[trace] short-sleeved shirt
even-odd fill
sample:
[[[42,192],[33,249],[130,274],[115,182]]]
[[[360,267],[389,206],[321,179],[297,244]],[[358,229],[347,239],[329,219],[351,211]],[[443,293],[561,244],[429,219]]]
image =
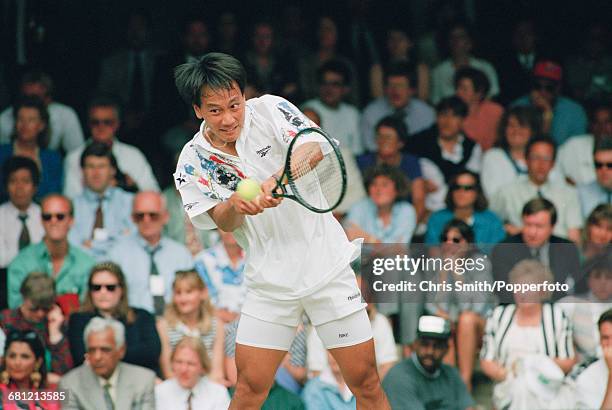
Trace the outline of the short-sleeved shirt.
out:
[[[433,374],[428,373],[420,364],[414,352],[411,357],[404,360],[390,369],[382,383],[383,388],[393,409],[427,410],[431,409],[442,410],[457,410],[464,409],[474,406],[475,402],[470,395],[456,368],[444,364]]]
[[[399,201],[393,204],[391,212],[391,221],[386,227],[378,216],[377,208],[373,201],[368,197],[358,202],[352,206],[346,218],[346,224],[354,223],[363,230],[378,238],[384,243],[410,243],[411,239],[416,227],[416,213],[413,206],[409,203],[404,201]]]
[[[259,296],[279,300],[294,300],[311,294],[327,284],[349,264],[357,255],[358,248],[348,240],[341,226],[330,213],[321,214],[313,213],[293,200],[285,200],[277,207],[267,209],[259,215],[245,217],[244,223],[233,232],[238,244],[248,253],[244,274],[248,289]],[[236,142],[237,157],[223,152],[211,146],[203,136],[204,122],[197,134],[182,150],[174,176],[177,188],[182,196],[184,208],[195,226],[201,229],[211,229],[217,227],[207,211],[227,200],[235,191],[239,181],[249,177],[261,183],[283,168],[289,144],[299,131],[314,125],[294,105],[277,96],[266,95],[246,102],[244,122],[240,136]],[[296,265],[295,261],[305,261],[310,262]],[[304,142],[314,141],[306,138]]]

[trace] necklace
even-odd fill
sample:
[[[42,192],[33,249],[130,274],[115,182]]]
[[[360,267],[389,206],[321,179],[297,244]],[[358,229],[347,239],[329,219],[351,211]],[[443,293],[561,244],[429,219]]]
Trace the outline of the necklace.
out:
[[[213,139],[209,133],[209,128],[207,127],[206,126],[205,135],[212,146],[216,148],[224,148],[228,144],[227,140],[223,145],[215,145],[213,141]]]

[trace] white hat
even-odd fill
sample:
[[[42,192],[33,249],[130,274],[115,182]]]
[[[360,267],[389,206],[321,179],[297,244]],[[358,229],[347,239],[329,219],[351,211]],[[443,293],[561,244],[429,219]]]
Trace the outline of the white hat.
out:
[[[445,319],[441,317],[435,316],[426,316],[420,316],[417,329],[417,336],[422,337],[442,339],[448,339],[451,335],[450,323]]]

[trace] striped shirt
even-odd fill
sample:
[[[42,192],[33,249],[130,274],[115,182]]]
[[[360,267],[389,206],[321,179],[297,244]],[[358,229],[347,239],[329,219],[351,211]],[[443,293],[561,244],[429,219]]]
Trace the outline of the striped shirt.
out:
[[[559,306],[551,304],[542,304],[542,317],[539,331],[535,333],[536,337],[529,340],[537,346],[525,346],[537,351],[549,357],[566,359],[574,356],[574,350],[572,338],[572,330],[570,321]],[[504,365],[508,364],[509,355],[517,350],[517,346],[510,346],[508,335],[510,328],[520,326],[515,322],[516,304],[499,306],[495,308],[487,320],[481,353],[481,359],[495,361]]]
[[[187,336],[200,338],[209,353],[211,352],[213,347],[216,335],[217,320],[215,316],[213,316],[210,331],[202,335],[198,329],[190,329],[183,322],[178,322],[175,327],[168,327],[168,334],[171,347],[174,348],[183,337]]]

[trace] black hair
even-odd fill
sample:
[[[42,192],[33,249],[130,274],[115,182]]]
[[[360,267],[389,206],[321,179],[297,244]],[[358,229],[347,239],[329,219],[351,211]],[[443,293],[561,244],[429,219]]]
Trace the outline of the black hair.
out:
[[[24,343],[28,345],[34,355],[36,360],[41,360],[41,364],[38,370],[41,376],[39,388],[44,388],[46,384],[46,380],[47,372],[45,360],[45,350],[43,342],[37,334],[32,330],[20,330],[12,327],[6,336],[6,340],[4,350],[4,368],[6,365],[6,359],[9,349],[13,343]]]
[[[602,314],[601,315],[597,323],[598,324],[598,328],[601,329],[602,324],[606,322],[612,323],[612,309],[608,309]]]
[[[331,60],[324,63],[317,71],[317,79],[320,85],[323,81],[324,73],[330,72],[341,75],[343,78],[343,85],[350,85],[352,80],[350,70],[345,63],[339,60]]]
[[[379,120],[375,127],[375,131],[378,131],[379,128],[384,126],[392,128],[396,131],[399,139],[402,143],[406,143],[408,140],[408,130],[406,125],[404,121],[396,116],[392,115],[381,118],[383,119]]]
[[[594,156],[596,152],[603,151],[607,151],[612,150],[612,136],[607,136],[607,135],[602,138],[596,140],[594,145],[593,154]]]
[[[224,53],[213,52],[206,54],[196,62],[192,62],[179,65],[174,70],[175,84],[179,93],[187,104],[201,106],[201,98],[202,88],[206,86],[214,90],[224,89],[229,90],[233,87],[234,81],[238,86],[242,94],[246,85],[246,72],[244,66],[236,58]]]
[[[410,86],[412,89],[416,84],[416,74],[414,70],[414,66],[408,62],[401,61],[390,64],[387,68],[385,74],[385,83],[389,82],[388,81],[389,77],[400,76],[407,78]]]
[[[42,84],[47,90],[47,95],[52,96],[54,89],[54,85],[53,81],[50,76],[46,73],[40,70],[32,70],[24,73],[21,79],[21,85],[36,83]]]
[[[522,210],[521,215],[523,217],[532,215],[542,211],[547,211],[550,215],[550,221],[552,226],[556,225],[557,219],[557,210],[552,202],[544,198],[534,198],[527,202],[524,206]]]
[[[102,107],[107,108],[113,108],[117,115],[118,121],[121,117],[121,105],[118,100],[118,99],[112,96],[108,95],[98,95],[93,98],[88,104],[87,112],[88,116],[94,108]]]
[[[472,82],[475,92],[480,93],[481,95],[481,100],[487,97],[490,89],[490,83],[487,77],[484,72],[475,68],[471,67],[464,67],[459,69],[455,72],[454,79],[454,85],[456,90],[460,81],[463,79],[468,79]]]
[[[32,108],[37,110],[41,119],[41,121],[45,123],[45,128],[37,135],[37,145],[41,148],[46,148],[48,144],[48,140],[50,124],[50,120],[49,113],[46,106],[42,100],[35,96],[23,96],[17,100],[13,107],[13,114],[15,126],[11,139],[14,140],[17,138],[17,134],[16,125],[19,112],[22,108]]]
[[[436,109],[436,113],[439,114],[448,111],[452,111],[454,115],[459,116],[463,118],[467,117],[468,113],[468,107],[466,103],[458,97],[453,95],[454,96],[447,97],[443,99],[437,104]]]
[[[463,169],[451,176],[449,180],[448,186],[449,188],[445,200],[446,205],[449,210],[454,210],[453,192],[457,185],[457,181],[460,176],[465,175],[470,175],[474,179],[474,183],[477,196],[474,205],[474,211],[482,211],[486,210],[488,206],[488,202],[482,188],[480,181],[479,175],[467,169]]]
[[[396,201],[406,198],[409,192],[409,183],[408,179],[400,169],[386,164],[379,164],[381,165],[376,165],[367,169],[364,174],[364,183],[367,190],[377,177],[384,176],[390,179],[394,183],[397,194]]]
[[[80,157],[80,164],[81,168],[84,168],[87,157],[92,156],[100,157],[104,157],[108,158],[111,165],[116,171],[118,168],[116,159],[113,154],[111,147],[105,144],[99,142],[91,141],[85,148],[82,153]]]
[[[469,243],[474,243],[475,238],[474,233],[471,227],[467,223],[460,219],[454,218],[447,223],[444,227],[441,234],[440,241],[442,242],[447,234],[451,229],[457,229],[463,238]]]
[[[504,149],[509,149],[508,139],[507,141],[506,131],[510,118],[512,117],[516,118],[520,125],[524,127],[529,127],[531,130],[531,138],[537,135],[540,135],[542,131],[542,117],[540,113],[536,108],[528,106],[516,106],[508,109],[504,114],[499,124],[497,147]]]
[[[525,157],[528,158],[531,150],[534,145],[538,143],[544,143],[550,145],[553,149],[553,161],[556,159],[557,149],[555,142],[551,137],[539,135],[540,136],[535,136],[530,139],[525,148]]]
[[[4,177],[4,187],[7,188],[8,186],[8,182],[12,174],[13,174],[19,170],[24,169],[29,171],[34,185],[38,186],[40,182],[40,171],[37,165],[31,158],[18,156],[13,156],[6,160],[2,167],[2,174]]]

